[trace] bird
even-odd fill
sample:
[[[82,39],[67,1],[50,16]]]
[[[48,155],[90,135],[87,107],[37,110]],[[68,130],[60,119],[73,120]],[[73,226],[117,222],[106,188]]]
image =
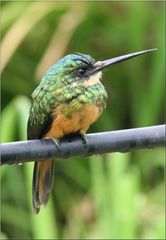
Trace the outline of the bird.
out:
[[[27,127],[27,140],[38,139],[43,139],[52,138],[58,147],[60,139],[69,134],[79,134],[82,138],[84,143],[88,145],[85,133],[88,129],[98,118],[106,107],[107,93],[104,86],[101,81],[103,70],[113,65],[134,57],[151,52],[158,49],[154,48],[124,55],[101,61],[95,61],[95,59],[89,55],[76,52],[65,56],[59,60],[51,67],[47,71],[43,76],[40,83],[32,94],[32,104],[30,109]],[[54,160],[46,160],[42,161],[35,161],[34,165],[32,185],[32,200],[34,211],[35,213],[39,213],[41,207],[46,205],[53,186],[54,172]]]

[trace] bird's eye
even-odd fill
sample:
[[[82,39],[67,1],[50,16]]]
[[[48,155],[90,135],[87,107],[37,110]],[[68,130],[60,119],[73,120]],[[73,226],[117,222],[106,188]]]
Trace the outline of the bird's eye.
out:
[[[85,74],[86,70],[84,68],[80,68],[79,70],[78,68],[78,74],[82,76]]]

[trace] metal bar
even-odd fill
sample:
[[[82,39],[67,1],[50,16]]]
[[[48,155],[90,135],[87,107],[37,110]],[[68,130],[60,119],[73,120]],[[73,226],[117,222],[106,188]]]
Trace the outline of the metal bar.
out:
[[[165,131],[166,125],[158,125],[149,127],[121,130],[109,132],[96,133],[92,134],[87,134],[87,146],[83,143],[82,139],[78,136],[72,136],[64,138],[61,142],[59,147],[50,139],[46,139],[25,141],[6,143],[1,144],[1,165],[7,164],[11,164],[20,163],[39,160],[52,159],[65,159],[74,156],[83,156],[96,154],[100,154],[112,152],[127,152],[135,149],[152,148],[157,147],[161,147],[165,146],[166,140],[165,135]]]

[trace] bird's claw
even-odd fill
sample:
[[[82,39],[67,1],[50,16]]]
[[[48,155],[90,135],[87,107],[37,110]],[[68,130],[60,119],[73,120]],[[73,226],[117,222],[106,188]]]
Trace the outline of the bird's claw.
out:
[[[88,145],[88,141],[87,137],[85,133],[80,133],[81,138],[83,143],[86,147],[87,149]]]
[[[55,144],[58,150],[60,150],[60,141],[58,139],[54,138],[52,138],[52,140]]]

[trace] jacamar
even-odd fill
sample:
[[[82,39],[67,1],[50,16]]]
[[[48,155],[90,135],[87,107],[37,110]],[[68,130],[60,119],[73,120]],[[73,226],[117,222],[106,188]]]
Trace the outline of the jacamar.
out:
[[[95,122],[102,112],[106,105],[107,95],[105,88],[101,82],[102,70],[112,65],[131,58],[156,50],[155,48],[134,53],[128,54],[103,61],[96,61],[89,55],[78,53],[68,55],[61,59],[47,71],[41,80],[41,82],[32,94],[33,103],[30,109],[30,114],[28,122],[28,139],[35,139],[48,138],[59,139],[71,133],[78,133],[85,137],[85,133],[89,126]],[[47,204],[49,194],[50,194],[53,183],[53,160],[47,160],[43,161],[36,161],[34,167],[32,193],[33,191],[33,206],[36,213],[40,212],[40,206]]]

